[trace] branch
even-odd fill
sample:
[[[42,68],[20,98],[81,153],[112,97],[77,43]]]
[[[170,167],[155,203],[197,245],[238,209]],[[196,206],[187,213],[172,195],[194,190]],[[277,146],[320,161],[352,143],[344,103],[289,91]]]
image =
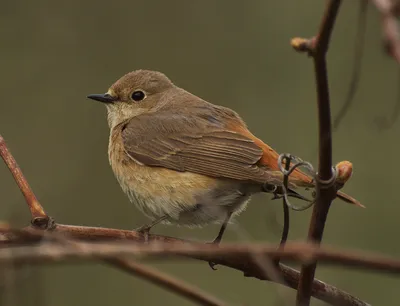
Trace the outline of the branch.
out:
[[[8,149],[4,139],[0,134],[0,154],[8,168],[12,174],[28,205],[32,218],[32,222],[37,226],[41,226],[44,222],[46,225],[49,218],[30,187],[27,181],[18,165],[16,161]]]
[[[318,114],[319,124],[319,159],[318,176],[316,180],[316,201],[311,218],[308,236],[308,240],[320,243],[322,239],[327,216],[331,203],[334,198],[336,191],[335,187],[333,183],[335,178],[332,172],[332,136],[331,125],[330,102],[326,58],[326,54],[328,50],[330,40],[336,18],[341,4],[341,0],[330,0],[327,6],[317,37],[311,40],[309,44],[309,54],[313,56],[317,90]],[[306,306],[310,304],[310,300],[312,289],[312,285],[315,274],[317,263],[315,262],[311,264],[306,264],[302,266],[300,280],[297,293],[297,306]]]
[[[142,278],[168,290],[170,290],[192,301],[196,302],[200,305],[213,306],[225,306],[227,304],[199,289],[159,271],[134,261],[120,258],[110,258],[105,261],[113,266],[117,267],[126,272]],[[99,256],[103,255],[100,252]]]
[[[360,5],[359,12],[357,29],[355,37],[354,56],[353,60],[354,62],[351,80],[346,96],[344,103],[339,110],[333,122],[333,129],[337,130],[340,124],[344,118],[347,114],[354,100],[355,95],[358,88],[359,83],[361,75],[361,67],[363,55],[365,37],[366,31],[367,13],[368,3],[364,0],[360,0]]]
[[[400,6],[398,2],[390,0],[370,0],[381,14],[382,22],[382,30],[385,44],[385,48],[390,55],[395,59],[398,64],[400,64],[400,34],[398,26],[398,21],[396,17],[399,13],[400,9]]]
[[[150,234],[148,238],[150,243],[142,245],[144,237],[139,233],[132,231],[91,227],[83,227],[63,225],[57,225],[52,234],[27,227],[21,234],[16,234],[7,229],[2,229],[3,236],[0,240],[3,244],[25,244],[31,241],[41,241],[40,245],[36,246],[38,254],[36,258],[33,249],[18,248],[20,253],[12,252],[13,262],[26,262],[59,261],[63,259],[59,256],[66,258],[76,258],[73,256],[81,256],[81,258],[89,258],[99,254],[104,257],[122,255],[135,255],[140,257],[151,256],[165,259],[169,256],[184,256],[207,262],[211,261],[243,272],[245,276],[271,281],[255,258],[268,256],[270,260],[279,258],[290,261],[312,262],[318,259],[329,264],[341,264],[349,267],[370,269],[392,273],[400,273],[400,261],[375,255],[359,254],[355,252],[346,252],[317,246],[307,243],[287,243],[284,248],[276,249],[275,245],[236,245],[225,244],[218,247],[183,240],[170,237]],[[335,287],[315,279],[312,286],[312,295],[316,298],[331,304],[344,306],[357,305],[369,305],[357,298]],[[52,246],[52,251],[46,251],[48,242],[42,240],[42,236],[50,238],[54,234],[83,241],[107,243],[106,245],[92,244],[83,245],[80,241],[78,251],[69,249],[61,245]],[[284,265],[279,265],[283,280],[281,284],[296,289],[299,283],[300,273],[293,269]],[[124,240],[136,243],[121,244]],[[0,263],[3,258],[0,248]],[[8,253],[3,256],[11,254],[8,248]],[[79,250],[82,254],[78,255]]]
[[[256,264],[252,256],[260,256],[271,260],[280,259],[292,262],[310,263],[318,260],[326,264],[337,265],[352,268],[358,268],[395,274],[400,274],[400,260],[380,255],[370,254],[363,252],[339,250],[331,247],[322,247],[317,244],[306,242],[300,243],[290,242],[278,248],[272,244],[240,244],[234,243],[217,246],[209,244],[197,243],[165,236],[149,235],[149,244],[143,244],[143,239],[130,238],[119,240],[117,235],[110,241],[111,236],[107,234],[106,239],[101,239],[101,235],[96,235],[99,239],[94,241],[85,241],[83,236],[77,237],[66,235],[68,227],[64,227],[63,231],[51,233],[28,229],[20,231],[10,230],[1,230],[1,244],[9,247],[0,249],[0,263],[8,263],[12,261],[16,264],[23,264],[29,262],[61,261],[65,259],[79,258],[84,259],[96,257],[112,258],[116,256],[122,256],[133,255],[141,257],[154,257],[167,259],[167,256],[183,256],[204,261],[218,261],[229,267],[239,266],[240,262],[245,263],[247,269],[249,263]],[[121,230],[87,227],[83,227],[81,232],[93,233],[107,230],[115,232],[130,232]],[[249,271],[245,269],[244,273],[250,276]]]

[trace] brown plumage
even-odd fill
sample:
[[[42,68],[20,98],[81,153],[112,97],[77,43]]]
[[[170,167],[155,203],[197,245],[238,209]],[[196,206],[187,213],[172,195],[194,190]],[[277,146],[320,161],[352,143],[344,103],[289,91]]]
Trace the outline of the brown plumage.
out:
[[[92,95],[88,97],[106,103],[111,131],[109,150],[110,162],[114,172],[123,189],[129,197],[144,213],[153,218],[163,217],[165,222],[171,222],[186,225],[200,225],[215,221],[228,220],[231,214],[236,214],[243,210],[251,195],[262,191],[265,184],[281,186],[283,179],[278,167],[278,153],[251,133],[237,113],[230,109],[209,103],[176,86],[164,75],[158,72],[140,70],[129,73],[113,84],[106,95]],[[311,177],[297,169],[289,178],[290,187],[313,187],[314,183]],[[360,205],[356,200],[340,192],[337,196],[347,202]]]

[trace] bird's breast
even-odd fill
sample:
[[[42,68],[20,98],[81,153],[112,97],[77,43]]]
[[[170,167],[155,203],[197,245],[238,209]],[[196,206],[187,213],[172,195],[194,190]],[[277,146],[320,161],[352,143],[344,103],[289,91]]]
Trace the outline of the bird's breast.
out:
[[[132,159],[125,151],[122,140],[121,133],[117,131],[113,131],[110,136],[109,147],[108,152],[110,164],[115,175],[124,192],[128,195],[129,199],[146,215],[153,218],[162,216],[167,214],[178,219],[181,212],[186,210],[190,210],[197,205],[198,197],[202,194],[213,188],[216,184],[215,179],[210,177],[188,172],[180,172],[160,167],[152,167],[141,164]]]

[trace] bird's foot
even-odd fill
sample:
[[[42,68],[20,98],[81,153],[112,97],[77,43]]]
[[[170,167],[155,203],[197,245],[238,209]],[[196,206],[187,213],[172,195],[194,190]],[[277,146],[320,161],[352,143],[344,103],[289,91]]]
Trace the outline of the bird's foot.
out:
[[[216,238],[211,242],[207,243],[208,244],[214,245],[217,246],[219,245],[221,241],[228,224],[230,219],[232,215],[232,212],[230,212],[226,217],[222,225]],[[209,261],[208,263],[212,270],[217,270],[215,267],[217,264],[214,262]]]
[[[143,235],[145,244],[146,243],[148,243],[149,237],[149,233],[152,227],[153,227],[164,220],[167,219],[168,215],[165,215],[155,220],[151,223],[150,224],[146,224],[136,229],[136,231]]]
[[[218,235],[212,242],[208,242],[205,244],[208,244],[216,246],[216,247],[220,245],[221,239],[223,238]],[[215,271],[216,270],[218,269],[214,267],[218,264],[217,263],[210,261],[208,263],[211,269]]]
[[[136,231],[142,235],[143,235],[144,241],[146,243],[148,243],[149,239],[149,234],[152,227],[152,225],[146,224],[134,230]]]

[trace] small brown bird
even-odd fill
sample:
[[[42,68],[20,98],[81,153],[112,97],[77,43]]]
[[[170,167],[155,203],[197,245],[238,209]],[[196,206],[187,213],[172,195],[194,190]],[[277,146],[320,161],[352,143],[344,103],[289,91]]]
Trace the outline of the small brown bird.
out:
[[[175,85],[162,73],[153,71],[139,70],[127,74],[114,83],[106,94],[89,94],[88,98],[105,103],[108,113],[108,122],[111,129],[108,152],[110,164],[122,188],[129,198],[142,212],[153,220],[152,224],[140,228],[148,231],[151,227],[159,222],[190,226],[200,226],[212,222],[223,223],[215,242],[219,242],[231,217],[240,213],[244,210],[252,194],[260,192],[271,192],[271,186],[282,186],[283,176],[278,167],[278,153],[251,133],[237,113],[228,108],[211,104]],[[314,188],[314,182],[311,177],[296,169],[289,178],[289,187]],[[339,191],[336,196],[349,203],[361,206],[356,200]],[[291,195],[301,197],[291,189]]]

